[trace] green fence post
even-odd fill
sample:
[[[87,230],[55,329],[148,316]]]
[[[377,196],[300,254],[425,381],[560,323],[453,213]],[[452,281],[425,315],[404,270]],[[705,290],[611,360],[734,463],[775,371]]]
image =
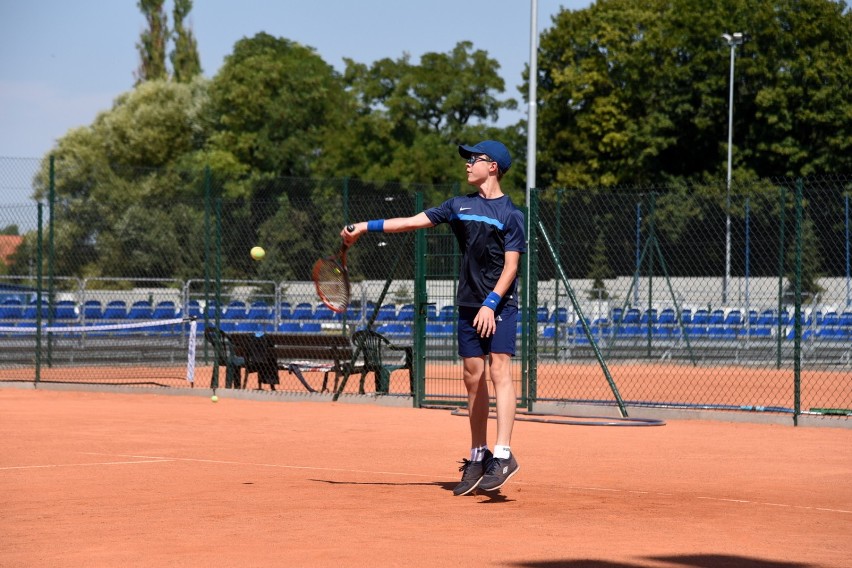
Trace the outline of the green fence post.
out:
[[[794,413],[793,419],[794,425],[798,425],[798,418],[801,412],[801,346],[802,324],[801,320],[802,276],[802,259],[803,213],[802,209],[803,191],[803,183],[800,177],[797,181],[795,199],[796,230],[795,243],[795,267],[794,306]]]
[[[36,261],[37,287],[36,294],[36,319],[35,352],[35,381],[36,385],[40,381],[41,361],[41,335],[42,323],[41,316],[42,288],[43,284],[42,279],[43,245],[43,205],[40,201],[37,206],[37,228]]]
[[[530,233],[527,237],[529,258],[527,263],[523,263],[522,276],[523,285],[528,287],[525,296],[528,301],[528,305],[524,305],[521,312],[522,324],[522,396],[528,410],[532,410],[533,403],[537,398],[537,367],[538,355],[537,342],[538,338],[537,327],[538,287],[538,255],[536,226],[539,221],[538,210],[538,191],[533,188],[530,192],[530,201],[526,213],[529,217],[528,225]]]
[[[210,302],[210,269],[212,260],[211,225],[212,192],[211,185],[211,171],[209,166],[206,166],[204,172],[204,221],[205,233],[204,244],[205,248],[204,257],[204,307],[202,317],[205,328],[209,325],[209,319],[208,314]],[[211,388],[214,390],[218,388],[218,367],[214,361],[214,371],[211,381]],[[206,361],[208,357],[207,344],[205,340],[204,345],[204,357]],[[214,360],[216,357],[216,353],[214,353]]]
[[[414,287],[415,308],[413,356],[414,386],[414,406],[419,408],[422,404],[425,392],[426,341],[425,334],[426,321],[428,310],[428,296],[426,284],[426,236],[424,230],[417,230],[415,236],[415,264]],[[422,191],[415,194],[415,214],[423,210],[424,199]]]
[[[54,287],[54,217],[55,195],[55,160],[52,154],[49,159],[48,224],[48,322],[48,326],[52,326],[54,321],[55,290]],[[53,337],[52,333],[48,333],[47,360],[48,367],[52,367],[52,351]],[[42,306],[39,304],[39,312]]]
[[[653,307],[653,297],[654,261],[653,251],[648,257],[648,305],[647,332],[646,336],[647,342],[647,357],[650,359],[652,355],[653,329],[653,324],[651,316]],[[656,195],[654,191],[650,193],[649,207],[648,228],[649,240],[655,247],[659,248],[656,240],[655,231],[655,203]]]
[[[781,321],[781,315],[783,308],[783,291],[784,269],[785,239],[785,221],[786,193],[784,184],[779,184],[780,201],[779,238],[778,269],[778,322],[776,332],[776,368],[781,369],[783,329],[783,325]]]

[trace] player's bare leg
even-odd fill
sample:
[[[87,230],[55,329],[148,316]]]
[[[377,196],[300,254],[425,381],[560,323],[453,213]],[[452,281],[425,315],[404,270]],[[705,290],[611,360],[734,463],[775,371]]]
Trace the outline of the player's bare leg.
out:
[[[487,429],[489,409],[489,399],[487,377],[487,369],[485,356],[463,358],[463,377],[468,395],[468,406],[472,449],[487,444]]]

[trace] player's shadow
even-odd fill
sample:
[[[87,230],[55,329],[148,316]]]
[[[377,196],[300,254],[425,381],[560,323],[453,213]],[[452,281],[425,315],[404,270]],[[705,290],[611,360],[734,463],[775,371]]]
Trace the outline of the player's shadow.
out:
[[[451,490],[455,487],[456,483],[452,482],[366,482],[340,481],[321,479],[310,479],[308,480],[333,485],[368,485],[373,486],[377,485],[382,486],[437,486],[446,490]]]
[[[675,568],[817,568],[814,564],[795,562],[789,562],[734,555],[708,554],[695,554],[691,555],[680,555],[649,557],[647,559],[669,563]],[[519,568],[640,568],[645,565],[628,562],[585,559],[555,559],[552,560],[514,562],[509,565]]]
[[[439,487],[446,491],[452,491],[459,482],[451,481],[419,482],[369,482],[339,481],[323,479],[308,479],[311,481],[329,484],[330,485],[354,485],[377,486],[428,486]],[[493,503],[502,503],[514,501],[501,493],[488,493],[483,491],[475,490],[467,497],[477,496],[489,498],[480,502],[484,504]]]

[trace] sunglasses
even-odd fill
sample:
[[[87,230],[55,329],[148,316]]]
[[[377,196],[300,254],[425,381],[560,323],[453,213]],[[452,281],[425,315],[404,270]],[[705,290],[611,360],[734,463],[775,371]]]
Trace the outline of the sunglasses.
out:
[[[491,159],[486,156],[477,156],[471,155],[466,161],[468,165],[473,165],[481,161],[490,162],[495,161]]]

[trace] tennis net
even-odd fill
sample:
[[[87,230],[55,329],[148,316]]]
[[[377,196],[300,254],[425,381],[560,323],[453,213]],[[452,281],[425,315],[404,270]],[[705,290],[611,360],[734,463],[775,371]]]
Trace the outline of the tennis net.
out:
[[[38,326],[36,322],[0,323],[0,381],[66,382],[154,386],[194,386],[196,369],[197,322],[193,319],[177,319],[130,321],[89,325],[65,325],[56,323]]]

